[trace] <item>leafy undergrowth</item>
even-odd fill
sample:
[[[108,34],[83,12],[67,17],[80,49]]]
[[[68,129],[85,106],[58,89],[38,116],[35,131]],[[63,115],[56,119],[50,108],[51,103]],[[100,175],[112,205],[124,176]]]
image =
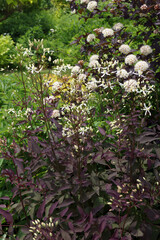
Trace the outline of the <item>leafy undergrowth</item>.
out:
[[[104,26],[92,30],[77,37],[72,44],[79,44],[81,49],[81,58],[75,66],[65,65],[62,60],[54,60],[54,69],[44,74],[46,50],[43,45],[43,41],[37,40],[30,42],[30,48],[21,50],[19,54],[20,71],[17,76],[16,81],[20,88],[13,84],[8,85],[8,79],[1,92],[10,95],[17,87],[18,91],[14,101],[2,103],[3,110],[2,122],[6,122],[7,130],[4,130],[0,143],[2,159],[1,165],[2,169],[0,183],[2,191],[0,196],[1,204],[0,212],[1,216],[1,235],[5,238],[13,239],[76,240],[101,240],[159,239],[160,209],[159,211],[160,185],[159,171],[160,161],[160,146],[159,135],[160,129],[159,114],[159,51],[159,37],[157,36],[159,17],[158,11],[159,7],[158,2],[153,5],[147,0],[145,5],[140,1],[112,1],[109,5],[107,1],[74,1],[70,2],[71,9],[87,22],[96,16],[104,18],[112,14],[114,19],[121,18],[135,20],[137,35],[127,31],[125,25],[120,22],[115,24],[111,28]],[[144,22],[148,24],[144,33]],[[137,37],[140,32],[140,38]]]

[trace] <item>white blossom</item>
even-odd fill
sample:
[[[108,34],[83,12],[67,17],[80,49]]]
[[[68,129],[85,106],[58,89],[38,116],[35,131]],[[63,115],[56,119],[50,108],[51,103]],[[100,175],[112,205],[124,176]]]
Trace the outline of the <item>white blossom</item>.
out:
[[[145,45],[141,47],[140,50],[141,54],[146,56],[152,53],[152,49],[149,45]]]
[[[59,110],[55,110],[57,109],[53,110],[51,117],[54,118],[60,117],[60,114]]]
[[[51,56],[49,56],[48,61],[51,62],[52,58],[51,60]]]
[[[33,74],[36,73],[38,73],[42,71],[43,67],[42,66],[39,70],[37,67],[36,68],[34,64],[30,65],[28,66],[30,67],[26,67],[28,70],[29,71]]]
[[[71,14],[75,14],[76,13],[76,9],[73,9],[71,12]]]
[[[28,116],[29,115],[34,112],[32,110],[31,108],[27,108],[25,114],[26,115]]]
[[[141,73],[145,71],[149,68],[149,64],[147,62],[143,61],[138,61],[135,66],[134,69],[135,71]]]
[[[131,65],[137,62],[138,60],[136,56],[132,54],[128,55],[125,59],[125,63],[129,65]]]
[[[138,85],[136,80],[132,79],[125,81],[123,85],[123,86],[125,89],[125,91],[130,93],[131,92],[135,92],[137,89]]]
[[[80,4],[81,2],[81,4],[85,3],[88,4],[89,2],[89,0],[81,0]]]
[[[128,46],[130,45],[123,44],[119,47],[119,51],[124,54],[128,54],[131,50],[132,49]]]
[[[121,78],[126,78],[130,75],[129,74],[125,69],[121,69],[117,71],[117,76]]]
[[[55,91],[59,90],[61,86],[61,83],[57,81],[53,83],[52,86],[52,90]]]
[[[151,105],[147,107],[145,103],[144,102],[144,107],[145,108],[141,109],[145,111],[145,115],[147,115],[147,112],[150,116],[151,114],[150,109],[152,106]]]
[[[141,10],[145,10],[149,7],[145,4],[144,4],[140,7]]]
[[[80,74],[79,73],[78,80],[80,81],[84,81],[86,78],[87,77],[86,74],[82,74],[84,73]]]
[[[99,56],[95,54],[96,55],[92,55],[90,58],[90,62],[93,60],[98,60],[99,58]]]
[[[88,3],[87,8],[88,10],[92,12],[93,11],[97,8],[97,2],[96,1],[92,1]]]
[[[98,61],[97,60],[94,60],[90,61],[90,62],[88,66],[92,68],[100,67],[100,65]]]
[[[73,74],[77,74],[80,70],[80,67],[78,66],[74,66],[71,71],[72,76]]]
[[[53,102],[55,99],[55,97],[54,96],[51,96],[44,98],[43,101],[44,104]]]
[[[97,86],[97,82],[95,78],[92,78],[91,81],[90,80],[87,84],[87,88],[90,90],[94,90]]]
[[[116,23],[113,27],[113,28],[115,31],[119,31],[120,30],[124,27],[122,23]]]
[[[113,36],[114,35],[114,31],[113,30],[109,28],[104,28],[106,29],[102,30],[102,33],[104,37],[106,37]]]
[[[89,34],[87,37],[87,42],[90,42],[94,40],[95,39],[95,35],[93,34]]]

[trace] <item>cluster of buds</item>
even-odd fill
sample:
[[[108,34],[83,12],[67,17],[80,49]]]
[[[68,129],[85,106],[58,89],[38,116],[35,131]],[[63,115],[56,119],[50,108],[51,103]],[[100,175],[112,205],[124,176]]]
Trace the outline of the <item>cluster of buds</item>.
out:
[[[44,237],[44,239],[51,240],[53,236],[53,228],[58,225],[58,221],[57,220],[54,224],[53,221],[54,220],[50,217],[48,222],[47,223],[43,222],[39,222],[41,221],[38,219],[34,221],[32,221],[32,225],[29,228],[29,232],[31,232],[32,233],[34,237],[33,236],[33,240],[39,239],[39,237]]]
[[[116,193],[112,194],[111,195],[109,202],[106,203],[111,206],[110,212],[111,211],[121,209],[121,210],[125,210],[128,206],[132,207],[137,206],[143,206],[145,201],[147,201],[150,199],[150,204],[153,204],[154,200],[152,199],[149,198],[150,194],[151,191],[154,197],[155,194],[154,191],[153,187],[152,190],[147,183],[145,177],[144,179],[144,176],[142,180],[138,179],[134,185],[132,185],[129,183],[124,183],[120,186],[121,185],[117,185],[117,189]]]

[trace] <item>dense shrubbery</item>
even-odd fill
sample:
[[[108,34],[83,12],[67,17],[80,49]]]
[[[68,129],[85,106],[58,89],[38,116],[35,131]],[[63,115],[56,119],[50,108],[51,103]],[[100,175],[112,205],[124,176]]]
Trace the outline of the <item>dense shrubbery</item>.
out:
[[[7,187],[12,190],[12,197],[8,193],[1,197],[1,216],[2,234],[6,232],[15,239],[53,239],[65,240],[76,239],[110,240],[149,239],[158,240],[160,233],[158,224],[160,219],[159,202],[159,190],[160,182],[158,170],[160,161],[159,150],[159,131],[160,127],[159,116],[159,81],[158,77],[159,71],[159,38],[155,29],[158,17],[157,9],[144,6],[143,2],[133,1],[126,3],[122,1],[91,1],[85,0],[75,1],[70,1],[72,11],[76,10],[81,20],[74,14],[73,19],[82,26],[86,25],[71,45],[77,44],[76,50],[80,49],[81,56],[76,66],[66,65],[60,60],[54,60],[54,53],[44,47],[43,41],[34,41],[29,43],[29,48],[19,50],[19,60],[21,71],[19,78],[23,87],[23,98],[17,104],[14,109],[10,109],[6,118],[11,119],[8,131],[10,135],[10,143],[5,137],[0,141],[3,160],[2,181],[8,180]],[[63,16],[59,22],[62,30],[58,36],[60,46],[64,47],[76,32],[72,29],[75,23],[71,25],[70,35],[63,32],[72,22],[66,23],[67,16]],[[52,59],[57,66],[53,71],[60,76],[54,80],[50,73],[44,75],[42,71]],[[128,24],[134,15],[136,27],[132,33],[120,19],[125,18]],[[151,15],[153,24],[146,28],[144,33],[143,17],[145,23]],[[139,14],[144,10],[149,12],[139,18]],[[28,71],[23,72],[25,65]],[[59,47],[56,52],[60,54]],[[64,75],[69,72],[71,76]],[[107,17],[109,22],[105,23]],[[90,22],[94,23],[92,28]],[[100,19],[97,24],[96,19]]]
[[[11,59],[10,58],[11,54],[12,55],[14,51],[14,43],[10,36],[8,35],[0,35],[0,66],[5,66],[6,68],[6,65],[10,64]]]
[[[9,33],[12,38],[15,42],[15,44],[18,42],[22,44],[23,47],[29,47],[29,38],[32,42],[35,39],[44,39],[44,45],[46,48],[50,48],[55,51],[53,60],[56,58],[60,58],[64,59],[66,63],[75,64],[77,60],[81,57],[80,49],[78,45],[71,46],[70,43],[78,36],[91,31],[95,28],[98,28],[102,26],[108,27],[112,27],[116,22],[120,21],[126,25],[128,30],[136,34],[135,29],[132,21],[125,19],[120,18],[122,17],[117,16],[113,18],[111,13],[109,11],[104,13],[104,17],[99,18],[99,15],[95,15],[93,19],[83,19],[79,20],[77,14],[71,14],[70,11],[66,5],[63,5],[63,0],[59,5],[55,4],[50,10],[35,10],[31,9],[30,11],[27,10],[23,12],[16,12],[10,17],[0,24],[0,34]]]

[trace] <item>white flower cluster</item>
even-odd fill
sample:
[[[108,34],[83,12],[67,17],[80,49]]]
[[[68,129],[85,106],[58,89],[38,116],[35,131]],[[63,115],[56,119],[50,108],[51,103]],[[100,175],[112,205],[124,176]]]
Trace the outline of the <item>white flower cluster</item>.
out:
[[[16,117],[21,117],[28,116],[33,113],[35,112],[30,108],[27,108],[22,111],[23,110],[16,110],[12,108],[9,109],[5,111],[9,114],[12,114]]]
[[[145,4],[144,4],[140,7],[141,10],[145,10],[149,7]]]
[[[149,68],[149,64],[145,61],[138,61],[135,66],[134,69],[135,71],[140,73],[140,74],[147,70]]]
[[[57,81],[53,83],[52,86],[52,90],[55,91],[60,90],[62,83],[61,83]]]
[[[145,45],[141,47],[140,50],[141,54],[146,56],[152,53],[152,49],[149,45]]]
[[[118,31],[122,29],[124,27],[122,23],[117,23],[113,26],[113,30]]]
[[[89,34],[87,37],[87,42],[91,42],[92,41],[96,38],[94,34]]]
[[[109,37],[114,35],[114,31],[113,30],[109,28],[104,28],[106,29],[102,30],[102,33],[104,37]]]
[[[25,48],[24,47],[25,52],[24,50],[23,56],[26,56],[24,55],[28,56],[33,55],[33,52],[32,54],[31,49]]]
[[[83,135],[88,132],[93,130],[92,129],[90,126],[83,126],[84,120],[84,119],[88,119],[88,114],[90,114],[90,112],[91,108],[87,106],[87,102],[82,102],[81,104],[77,106],[78,105],[72,104],[71,106],[67,105],[62,108],[63,113],[64,112],[68,112],[70,114],[74,113],[72,114],[76,115],[76,119],[71,119],[67,117],[64,116],[63,119],[64,123],[62,133],[63,136],[69,137],[77,133],[81,134],[79,135]],[[76,123],[76,128],[75,125],[75,121]]]
[[[69,64],[65,65],[65,64],[60,65],[62,66],[57,66],[53,69],[52,73],[58,76],[62,76],[63,74],[64,73],[68,70],[72,69],[74,67]]]
[[[117,71],[117,77],[122,78],[126,78],[130,75],[129,74],[125,69],[121,69]]]
[[[73,129],[71,129],[67,127],[63,127],[62,132],[62,136],[65,137],[70,137],[75,134],[76,134],[77,131],[80,135],[84,135],[85,133],[92,132],[93,131],[92,127],[81,127],[76,131]]]
[[[98,61],[99,57],[98,55],[93,55],[90,57],[90,61],[88,66],[92,68],[96,68],[100,67],[100,65]]]
[[[138,86],[137,81],[133,79],[129,79],[129,80],[124,82],[123,87],[124,87],[126,92],[130,93],[131,92],[136,92]]]
[[[39,69],[36,67],[35,66],[33,63],[32,65],[26,66],[27,70],[32,74],[36,73],[40,73],[42,71],[43,67],[42,67]]]
[[[64,59],[56,59],[52,62],[55,64],[60,64],[64,62]]]
[[[50,96],[43,99],[43,104],[47,104],[48,102],[48,104],[52,103],[55,99],[55,97],[54,96]]]
[[[93,129],[90,125],[90,127],[85,126],[87,127],[80,127],[78,131],[80,135],[84,135],[86,133],[94,131],[93,130]]]
[[[25,113],[24,114],[24,115],[28,116],[33,113],[33,110],[31,108],[27,108]]]
[[[132,54],[128,55],[125,59],[125,63],[129,65],[135,64],[138,60],[136,56]]]
[[[88,4],[89,2],[89,0],[81,0],[80,4],[81,2],[81,4],[85,3]]]
[[[90,62],[94,60],[98,60],[99,58],[99,56],[95,54],[90,57]]]
[[[53,110],[51,117],[54,118],[60,117],[60,113],[59,110],[55,109],[56,110]]]
[[[87,6],[87,9],[91,12],[93,12],[97,7],[97,2],[95,1],[90,1]]]
[[[81,82],[85,81],[85,80],[87,77],[87,75],[83,73],[82,73],[78,75],[78,81]]]
[[[74,66],[71,71],[71,76],[75,74],[78,74],[80,71],[80,67],[78,66]]]
[[[119,51],[124,54],[128,54],[131,50],[132,49],[128,46],[130,45],[123,44],[119,47]]]
[[[97,86],[97,80],[94,78],[92,78],[91,81],[88,82],[86,86],[88,90],[94,90]]]
[[[91,68],[96,68],[100,67],[100,65],[98,61],[97,60],[94,60],[90,61],[90,62],[88,66]]]

